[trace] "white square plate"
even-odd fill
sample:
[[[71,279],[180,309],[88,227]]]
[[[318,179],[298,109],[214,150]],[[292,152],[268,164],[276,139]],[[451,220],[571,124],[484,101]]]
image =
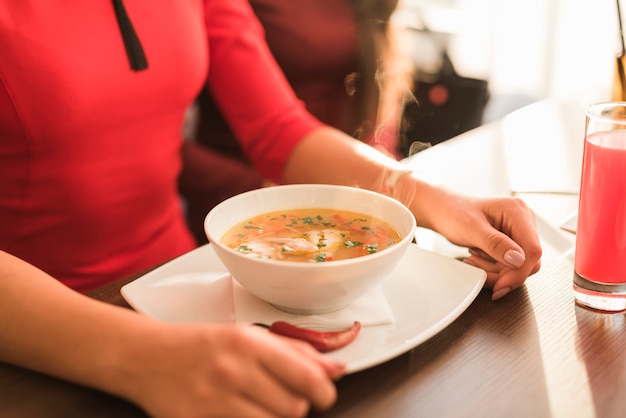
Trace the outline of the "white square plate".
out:
[[[346,347],[326,354],[346,364],[348,373],[356,372],[382,363],[412,349],[440,332],[466,310],[481,290],[486,280],[486,273],[482,270],[448,257],[424,250],[411,243],[402,260],[391,275],[384,280],[382,287],[395,318],[394,323],[385,325],[363,327],[357,338]],[[209,243],[160,267],[121,288],[121,292],[126,301],[138,312],[168,322],[237,323],[233,298],[233,282]]]

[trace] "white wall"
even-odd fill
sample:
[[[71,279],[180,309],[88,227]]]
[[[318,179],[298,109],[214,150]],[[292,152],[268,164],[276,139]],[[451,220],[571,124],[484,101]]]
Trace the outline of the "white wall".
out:
[[[616,0],[587,0],[583,1],[559,0],[556,17],[553,27],[554,37],[554,43],[550,53],[552,61],[551,65],[550,82],[548,94],[559,96],[583,93],[591,89],[605,89],[609,91],[612,84],[615,59],[621,48],[619,40]],[[622,11],[626,5],[623,1]]]

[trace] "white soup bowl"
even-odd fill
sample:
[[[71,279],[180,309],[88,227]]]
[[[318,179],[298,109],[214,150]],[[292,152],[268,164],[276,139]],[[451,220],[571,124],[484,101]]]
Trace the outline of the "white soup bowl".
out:
[[[332,312],[343,308],[380,284],[394,269],[404,254],[415,235],[416,223],[414,216],[404,205],[393,199],[378,193],[353,187],[332,185],[301,184],[269,187],[246,192],[227,199],[216,206],[207,214],[204,224],[205,233],[219,258],[235,280],[254,295],[282,310],[302,314],[316,314]],[[232,249],[220,242],[225,233],[234,226],[257,215],[278,211],[305,208],[321,208],[351,211],[371,216],[387,222],[400,234],[401,241],[378,252],[355,258],[317,263],[268,259],[252,257]]]

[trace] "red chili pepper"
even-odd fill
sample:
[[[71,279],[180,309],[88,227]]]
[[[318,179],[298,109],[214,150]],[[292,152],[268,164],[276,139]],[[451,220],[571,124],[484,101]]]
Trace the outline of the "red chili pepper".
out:
[[[333,331],[319,331],[311,329],[299,327],[285,321],[278,321],[273,323],[268,327],[262,324],[254,324],[269,328],[270,332],[287,337],[302,340],[307,342],[314,346],[319,352],[327,352],[339,349],[347,345],[354,340],[360,331],[361,327],[360,322],[356,321],[349,328]]]

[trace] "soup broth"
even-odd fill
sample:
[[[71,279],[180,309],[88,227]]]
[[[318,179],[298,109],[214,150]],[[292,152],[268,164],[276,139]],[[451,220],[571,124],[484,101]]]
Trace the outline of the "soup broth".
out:
[[[273,212],[259,215],[249,219],[233,227],[222,237],[221,242],[233,249],[251,256],[267,259],[310,262],[315,263],[354,258],[379,252],[401,241],[400,234],[388,223],[370,216],[355,212],[322,208],[320,209],[299,209]]]

